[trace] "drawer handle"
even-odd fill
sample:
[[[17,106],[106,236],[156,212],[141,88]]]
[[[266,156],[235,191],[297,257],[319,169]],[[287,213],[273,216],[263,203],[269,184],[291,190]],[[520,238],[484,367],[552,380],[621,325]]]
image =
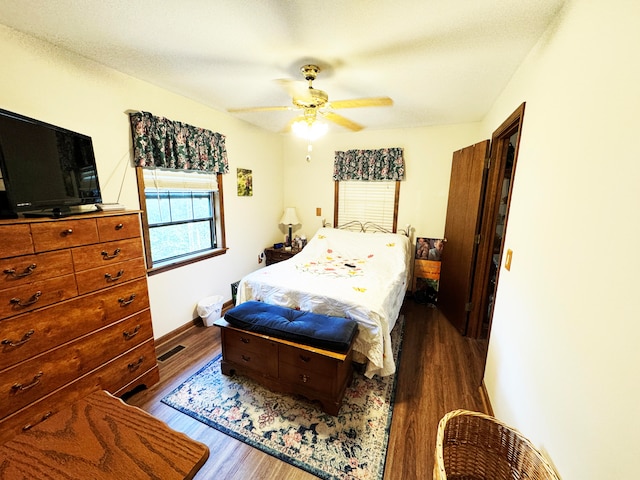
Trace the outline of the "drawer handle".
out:
[[[141,325],[137,325],[133,331],[131,332],[125,331],[124,330],[123,335],[126,341],[134,337],[138,334],[141,327]]]
[[[62,231],[62,235],[64,236],[71,235],[73,233],[73,229],[72,228],[68,228],[68,229]]]
[[[31,275],[36,268],[37,267],[35,263],[30,265],[24,270],[24,272],[18,274],[15,269],[8,269],[4,270],[4,273],[13,278],[20,278],[25,277]]]
[[[119,298],[118,301],[119,302],[121,307],[122,307],[126,306],[130,304],[135,300],[136,296],[136,294],[131,294],[128,300],[126,300],[123,298]]]
[[[118,280],[122,277],[124,273],[124,269],[122,269],[115,275],[117,276],[113,276],[109,273],[106,273],[105,276],[107,282],[113,282]]]
[[[310,362],[311,358],[312,357],[301,355],[299,355],[299,357],[302,361],[306,363]]]
[[[37,291],[29,300],[23,303],[21,299],[19,298],[11,298],[10,303],[18,306],[23,307],[29,306],[37,302],[42,294],[42,292],[41,291]]]
[[[300,380],[301,379],[303,383],[307,383],[310,378],[306,375],[305,374],[301,374],[300,376]]]
[[[246,362],[249,362],[251,359],[251,357],[243,354],[244,355],[241,355],[242,360]]]
[[[242,343],[247,344],[251,343],[249,338],[241,337],[240,339]]]
[[[128,366],[129,371],[132,372],[136,371],[142,364],[144,361],[144,356],[141,356],[136,363],[129,363]]]
[[[113,253],[114,254],[110,254],[106,251],[102,251],[101,254],[103,256],[103,260],[107,260],[112,259],[117,257],[121,251],[121,249],[120,248],[116,248]]]
[[[124,226],[122,223],[120,223],[115,226],[115,230],[120,230],[125,227]]]
[[[43,415],[39,423],[49,418],[53,413],[51,410]],[[27,431],[31,429],[34,425],[35,424],[27,424],[22,427],[22,431]]]
[[[11,347],[17,347],[22,345],[29,341],[32,335],[35,333],[33,329],[25,333],[21,340],[15,342],[11,340],[7,339],[2,340],[1,344],[10,346]]]
[[[40,383],[40,379],[43,375],[42,371],[40,372],[34,376],[31,382],[25,385],[23,384],[17,383],[12,386],[12,389],[14,392],[23,391],[27,390],[34,387]]]

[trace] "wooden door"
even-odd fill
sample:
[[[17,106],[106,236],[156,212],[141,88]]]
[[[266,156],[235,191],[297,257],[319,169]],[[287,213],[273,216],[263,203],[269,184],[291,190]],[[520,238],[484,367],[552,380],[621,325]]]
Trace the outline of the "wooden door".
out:
[[[446,243],[441,256],[441,269],[438,296],[438,308],[455,327],[464,335],[467,330],[469,308],[476,253],[476,235],[479,230],[479,220],[482,204],[485,175],[485,161],[488,157],[490,141],[486,140],[453,153],[453,157],[445,229]]]

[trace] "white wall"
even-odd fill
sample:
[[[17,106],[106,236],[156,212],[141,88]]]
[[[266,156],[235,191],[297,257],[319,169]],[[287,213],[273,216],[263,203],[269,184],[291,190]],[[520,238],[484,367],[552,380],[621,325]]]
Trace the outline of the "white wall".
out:
[[[550,456],[564,479],[638,479],[640,443],[640,392],[638,298],[640,254],[637,244],[640,233],[640,146],[638,142],[640,95],[640,2],[620,0],[572,1],[521,67],[484,122],[487,136],[523,101],[527,101],[505,246],[513,250],[512,271],[501,270],[485,379],[496,415],[519,429]]]
[[[363,130],[357,133],[332,133],[314,142],[311,162],[306,162],[307,142],[290,136],[285,140],[284,163],[284,200],[287,205],[296,206],[302,224],[297,232],[310,236],[320,227],[323,217],[332,225],[333,219],[334,189],[333,174],[334,152],[353,149],[374,149],[390,147],[403,147],[407,179],[401,183],[398,218],[398,228],[404,228],[406,224],[411,224],[414,235],[436,238],[443,237],[446,212],[452,155],[454,151],[478,141],[481,135],[480,124],[466,124],[462,125],[441,126],[396,130]],[[316,207],[322,208],[322,217],[316,217]]]
[[[124,178],[123,189],[119,201],[131,209],[139,209],[135,174],[131,161],[131,137],[127,109],[142,110],[226,134],[230,171],[223,179],[227,245],[230,250],[224,255],[149,277],[151,305],[155,336],[159,337],[197,318],[196,305],[204,296],[221,293],[227,300],[231,298],[230,284],[258,267],[258,255],[279,232],[275,220],[281,215],[283,202],[282,138],[275,134],[270,134],[185,98],[132,78],[4,27],[0,25],[0,57],[2,61],[2,74],[0,78],[0,108],[12,111],[89,135],[93,140],[104,202],[116,202]],[[236,168],[253,169],[254,195],[250,197],[238,197],[236,193]]]

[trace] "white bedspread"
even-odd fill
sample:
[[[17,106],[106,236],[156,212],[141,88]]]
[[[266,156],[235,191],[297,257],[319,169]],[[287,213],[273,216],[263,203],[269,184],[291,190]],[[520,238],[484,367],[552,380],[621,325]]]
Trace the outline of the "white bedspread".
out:
[[[322,227],[302,251],[290,259],[258,270],[244,277],[239,284],[237,295],[237,303],[254,300],[301,310],[354,319],[359,323],[359,332],[354,345],[354,351],[361,354],[368,359],[365,375],[371,377],[375,374],[385,376],[395,373],[395,365],[391,353],[390,332],[395,323],[407,289],[407,268],[411,255],[408,237],[398,234],[352,232]]]

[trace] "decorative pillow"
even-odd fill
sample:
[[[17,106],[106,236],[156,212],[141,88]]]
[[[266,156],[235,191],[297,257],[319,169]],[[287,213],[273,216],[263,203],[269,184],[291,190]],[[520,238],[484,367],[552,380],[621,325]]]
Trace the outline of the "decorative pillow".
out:
[[[358,329],[356,320],[301,311],[256,301],[248,301],[237,306],[226,312],[224,319],[234,327],[283,339],[336,352],[343,352],[347,351]]]

